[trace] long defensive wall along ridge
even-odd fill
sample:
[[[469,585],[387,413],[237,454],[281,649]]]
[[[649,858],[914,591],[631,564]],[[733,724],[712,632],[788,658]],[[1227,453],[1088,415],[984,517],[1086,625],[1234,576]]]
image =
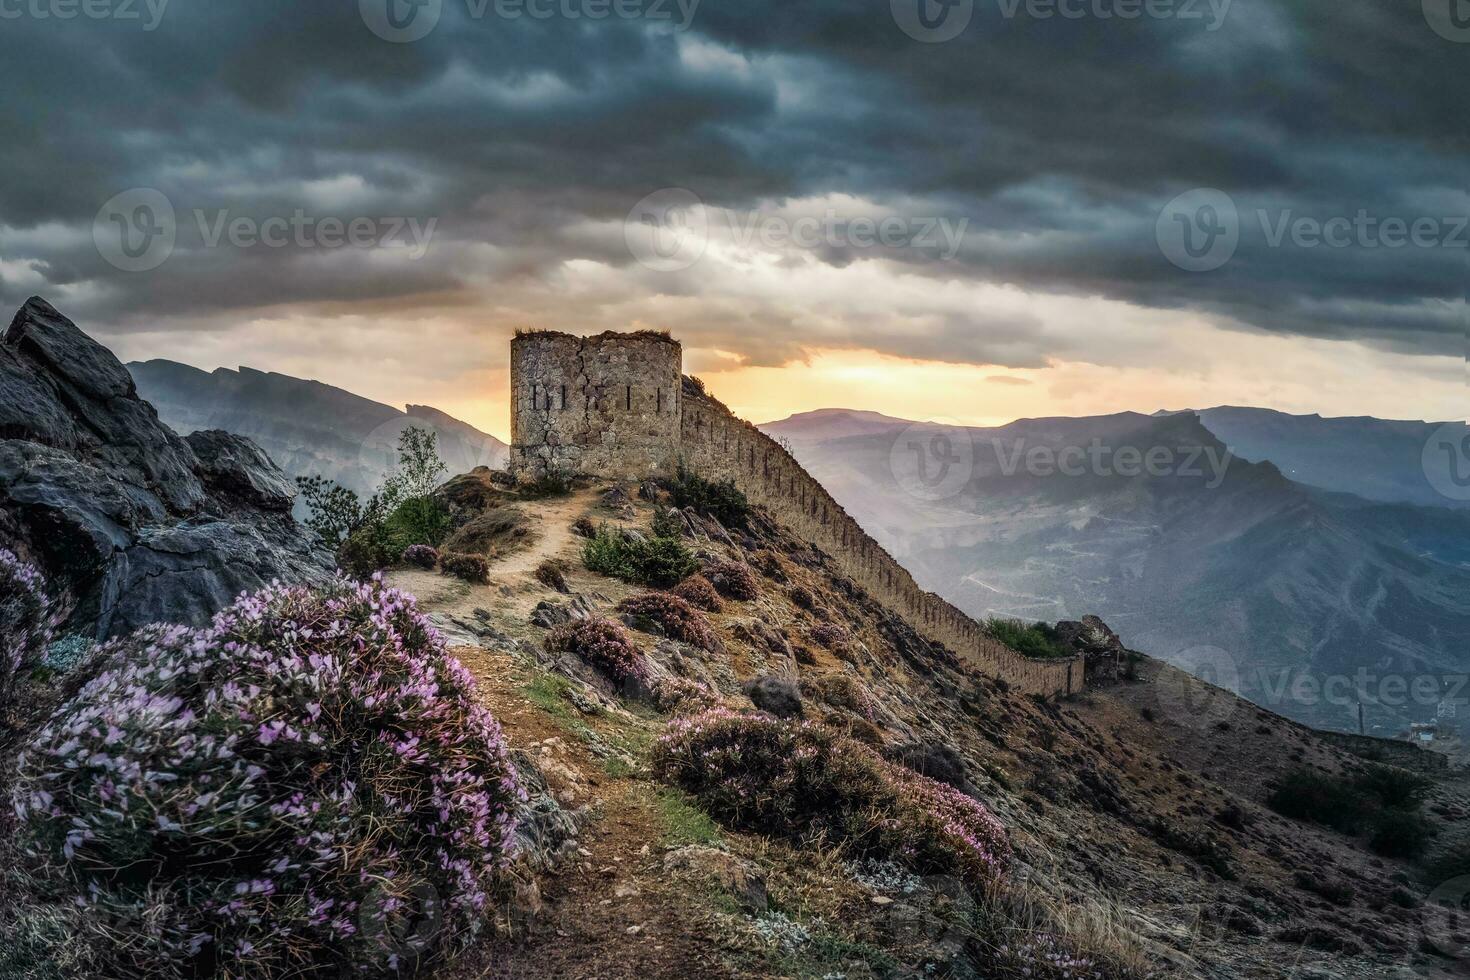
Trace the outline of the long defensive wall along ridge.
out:
[[[682,375],[682,346],[666,335],[652,332],[608,333],[585,338],[559,332],[537,331],[518,334],[512,342],[512,472],[533,477],[551,472],[583,472],[609,479],[634,481],[675,474],[680,466],[711,480],[730,479],[752,500],[832,556],[841,570],[925,635],[1028,694],[1063,695],[1081,692],[1084,682],[1084,659],[1045,659],[1022,656],[988,635],[981,625],[938,596],[921,589],[906,570],[857,524],[785,449]]]

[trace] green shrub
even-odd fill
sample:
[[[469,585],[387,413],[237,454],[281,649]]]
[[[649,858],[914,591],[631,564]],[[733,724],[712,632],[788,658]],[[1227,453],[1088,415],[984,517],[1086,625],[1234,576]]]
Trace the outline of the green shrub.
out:
[[[385,524],[378,522],[363,526],[352,532],[338,548],[336,555],[338,566],[351,577],[360,580],[369,579],[375,573],[390,566],[401,557],[404,549],[394,551]]]
[[[1465,840],[1454,846],[1445,848],[1437,852],[1426,862],[1425,869],[1431,881],[1438,883],[1465,876],[1470,876],[1470,840]]]
[[[1417,859],[1426,852],[1435,834],[1435,829],[1428,819],[1418,813],[1404,810],[1384,810],[1373,819],[1368,839],[1369,848],[1375,853],[1385,857],[1401,859]]]
[[[991,636],[1022,655],[1041,658],[1070,658],[1074,653],[1059,641],[1054,628],[1048,624],[1039,622],[1028,625],[1019,620],[1002,618],[989,618],[984,624],[986,630]]]
[[[730,480],[710,481],[681,469],[677,478],[669,488],[672,501],[679,508],[692,507],[699,513],[713,517],[727,527],[744,527],[747,523],[751,508],[746,495]]]
[[[1366,801],[1355,792],[1350,780],[1330,776],[1308,769],[1295,769],[1283,776],[1266,800],[1268,806],[1276,812],[1289,818],[1317,823],[1345,833],[1356,833],[1362,826],[1367,810]]]
[[[426,545],[437,548],[444,540],[450,529],[451,523],[449,513],[440,502],[431,497],[415,497],[404,500],[385,519],[385,533],[390,548],[400,554],[412,545]]]
[[[1427,777],[1400,768],[1383,765],[1373,765],[1368,767],[1354,779],[1354,786],[1362,794],[1374,798],[1385,807],[1403,810],[1415,810],[1423,804],[1433,784]]]
[[[679,539],[667,537],[639,537],[604,525],[599,527],[583,549],[583,562],[590,571],[634,583],[665,588],[675,585],[698,570],[698,562]]]
[[[1434,833],[1433,825],[1419,813],[1432,783],[1423,776],[1390,766],[1371,765],[1354,776],[1331,776],[1308,769],[1297,769],[1286,774],[1268,796],[1267,805],[1281,815],[1326,826],[1346,834],[1368,833],[1368,847],[1384,857],[1413,858],[1423,855]]]

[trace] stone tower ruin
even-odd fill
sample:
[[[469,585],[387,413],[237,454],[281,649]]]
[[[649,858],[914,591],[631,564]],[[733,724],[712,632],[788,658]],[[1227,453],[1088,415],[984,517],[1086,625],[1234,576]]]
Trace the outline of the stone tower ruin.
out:
[[[552,473],[586,473],[605,480],[636,481],[652,476],[670,476],[682,469],[711,480],[731,480],[753,503],[763,506],[795,534],[822,549],[844,573],[921,634],[1025,692],[1047,696],[1072,694],[1083,690],[1085,665],[1083,658],[1030,658],[1006,647],[962,611],[919,586],[908,571],[880,546],[783,447],[707,393],[697,380],[682,378],[682,347],[667,335],[653,332],[609,333],[585,338],[559,332],[539,331],[518,334],[512,342],[512,441],[510,465],[516,477],[533,479]]]
[[[552,473],[589,473],[608,478],[637,480],[648,476],[672,474],[677,466],[681,425],[682,346],[663,333],[609,333],[585,338],[559,332],[539,331],[518,334],[511,343],[512,443],[510,462],[511,472],[533,478]]]

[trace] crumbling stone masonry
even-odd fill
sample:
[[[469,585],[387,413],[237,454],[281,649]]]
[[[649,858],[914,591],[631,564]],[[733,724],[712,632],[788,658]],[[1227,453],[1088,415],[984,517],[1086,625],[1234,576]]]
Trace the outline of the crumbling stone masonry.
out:
[[[548,331],[518,335],[512,343],[512,471],[532,478],[551,471],[584,472],[611,479],[639,479],[652,475],[671,475],[681,466],[712,480],[731,479],[753,503],[764,506],[791,529],[831,555],[841,570],[928,638],[951,649],[984,671],[1027,693],[1064,696],[1083,690],[1084,658],[1044,659],[1024,657],[990,637],[981,625],[938,596],[921,589],[906,570],[858,525],[785,449],[683,376],[680,344],[659,333],[607,334],[585,338]]]
[[[666,335],[651,332],[611,333],[584,338],[562,333],[543,331],[518,334],[512,342],[512,447],[510,461],[512,472],[536,477],[551,472],[587,472],[611,478],[632,479],[672,473],[677,464],[680,434],[682,353],[680,345]]]

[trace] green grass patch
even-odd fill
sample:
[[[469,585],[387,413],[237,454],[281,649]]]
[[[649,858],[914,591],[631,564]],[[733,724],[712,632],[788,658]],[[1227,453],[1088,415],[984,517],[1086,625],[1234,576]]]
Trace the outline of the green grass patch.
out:
[[[1071,658],[1074,652],[1062,645],[1053,626],[1040,622],[1027,624],[1019,620],[1000,618],[989,618],[984,624],[986,630],[991,636],[1017,652],[1029,657],[1048,658]]]
[[[710,817],[692,804],[687,796],[675,790],[661,790],[654,797],[664,828],[663,843],[674,846],[683,846],[692,844],[709,845],[717,843],[720,839],[719,829]]]

